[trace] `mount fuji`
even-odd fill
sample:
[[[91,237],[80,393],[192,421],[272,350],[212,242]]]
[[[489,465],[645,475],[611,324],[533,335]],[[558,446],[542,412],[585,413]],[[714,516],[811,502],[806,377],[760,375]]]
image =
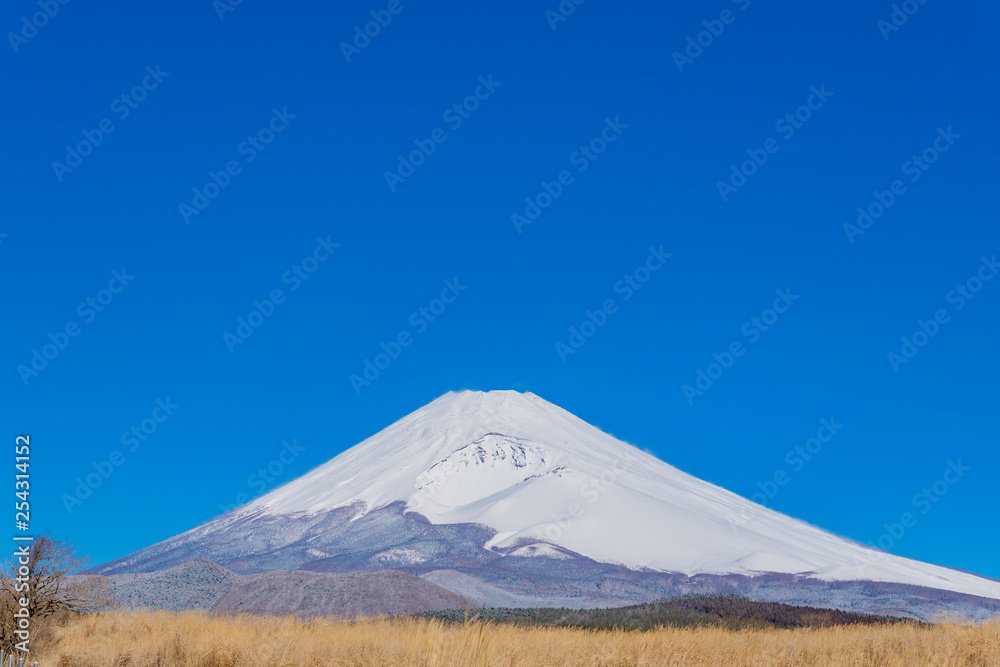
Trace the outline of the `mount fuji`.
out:
[[[757,599],[928,618],[945,611],[983,618],[1000,613],[1000,581],[877,551],[772,510],[681,471],[632,445],[622,442],[534,394],[511,391],[450,392],[297,479],[229,513],[179,535],[92,570],[99,574],[149,572],[173,567],[195,558],[209,559],[241,574],[278,570],[349,572],[383,569],[403,570],[480,603],[509,606],[602,606],[628,604],[686,592],[737,592]]]

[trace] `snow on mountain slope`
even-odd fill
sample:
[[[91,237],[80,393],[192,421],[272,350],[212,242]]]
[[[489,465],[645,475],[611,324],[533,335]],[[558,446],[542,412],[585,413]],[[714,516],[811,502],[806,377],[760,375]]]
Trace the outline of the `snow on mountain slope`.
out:
[[[781,514],[684,473],[654,457],[603,432],[534,394],[509,391],[473,392],[450,392],[303,476],[237,510],[231,520],[260,515],[310,515],[353,505],[363,514],[399,501],[434,524],[482,524],[498,531],[485,547],[552,558],[568,550],[599,561],[639,570],[709,574],[774,572],[805,575],[826,580],[867,580],[904,583],[1000,599],[1000,584],[977,576],[875,551]]]

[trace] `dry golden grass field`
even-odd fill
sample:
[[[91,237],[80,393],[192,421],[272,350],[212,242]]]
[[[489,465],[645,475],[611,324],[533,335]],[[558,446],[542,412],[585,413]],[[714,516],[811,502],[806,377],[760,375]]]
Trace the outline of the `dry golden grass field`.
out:
[[[650,666],[675,665],[744,667],[801,666],[889,666],[908,667],[969,665],[991,667],[1000,666],[1000,621],[981,626],[954,624],[928,626],[904,625],[846,626],[817,629],[728,630],[714,627],[661,629],[650,631],[601,631],[472,623],[447,625],[436,621],[405,619],[344,621],[209,615],[194,613],[141,612],[102,614],[76,619],[47,631],[46,645],[34,658],[42,667],[125,666],[298,666],[341,665],[359,667],[419,665],[436,666]]]

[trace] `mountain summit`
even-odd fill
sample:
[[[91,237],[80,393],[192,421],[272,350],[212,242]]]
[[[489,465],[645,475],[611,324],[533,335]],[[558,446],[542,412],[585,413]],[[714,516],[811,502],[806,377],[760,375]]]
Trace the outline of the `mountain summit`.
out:
[[[552,603],[576,599],[592,604],[657,597],[684,584],[744,590],[746,585],[799,588],[804,580],[827,591],[845,589],[839,582],[873,582],[931,589],[1000,600],[1000,582],[876,551],[766,508],[680,471],[647,453],[609,435],[534,394],[509,391],[447,393],[301,477],[220,518],[100,568],[96,572],[146,571],[171,566],[197,555],[242,572],[284,569],[334,571],[397,568],[423,575],[463,595],[489,589],[491,595],[547,597]]]

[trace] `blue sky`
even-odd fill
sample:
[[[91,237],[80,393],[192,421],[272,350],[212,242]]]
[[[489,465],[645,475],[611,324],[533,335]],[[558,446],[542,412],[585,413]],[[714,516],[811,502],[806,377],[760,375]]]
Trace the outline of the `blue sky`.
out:
[[[882,543],[895,553],[998,577],[996,515],[999,281],[984,280],[1000,247],[995,214],[997,9],[984,1],[914,4],[904,23],[890,3],[697,2],[561,5],[554,0],[507,5],[412,1],[225,5],[202,0],[152,6],[114,1],[99,6],[15,0],[0,13],[8,44],[3,59],[6,209],[0,230],[0,266],[5,294],[1,432],[32,434],[32,528],[74,541],[99,563],[208,521],[228,506],[296,477],[447,391],[461,388],[530,390],[688,472],[855,540],[876,544],[907,511],[917,523]],[[813,440],[824,419],[843,426],[824,444]]]

